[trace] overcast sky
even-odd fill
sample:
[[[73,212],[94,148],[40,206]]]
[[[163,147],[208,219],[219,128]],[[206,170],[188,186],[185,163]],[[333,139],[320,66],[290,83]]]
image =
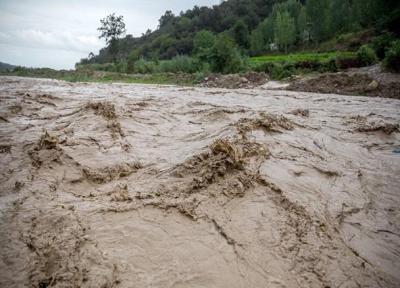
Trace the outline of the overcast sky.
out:
[[[98,39],[98,32],[99,20],[113,12],[124,17],[128,34],[139,36],[149,28],[153,30],[157,27],[159,18],[167,10],[171,10],[176,14],[183,10],[191,9],[194,5],[203,6],[211,6],[219,3],[220,0],[89,0],[0,0],[0,62],[31,67],[48,67],[58,69],[70,69],[82,58],[87,56],[91,52],[97,53],[105,44],[103,40]]]

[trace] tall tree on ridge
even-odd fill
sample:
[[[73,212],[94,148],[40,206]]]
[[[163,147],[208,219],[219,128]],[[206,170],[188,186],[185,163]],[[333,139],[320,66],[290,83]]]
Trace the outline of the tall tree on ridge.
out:
[[[311,25],[311,34],[312,40],[318,43],[328,38],[329,36],[329,0],[308,0],[306,3],[306,8],[308,20]]]
[[[113,13],[104,18],[100,20],[101,26],[97,30],[101,32],[100,39],[103,38],[105,39],[114,62],[118,61],[117,60],[118,48],[118,38],[126,32],[125,25],[123,20],[123,16],[117,16]]]
[[[283,11],[285,12],[278,12],[275,22],[275,41],[280,47],[284,47],[285,52],[286,54],[288,50],[288,46],[294,43],[295,41],[295,25],[294,20],[287,11]]]

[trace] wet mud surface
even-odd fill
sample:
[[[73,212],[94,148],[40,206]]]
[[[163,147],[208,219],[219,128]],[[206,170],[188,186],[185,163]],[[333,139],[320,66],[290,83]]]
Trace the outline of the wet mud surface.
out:
[[[10,77],[0,77],[0,287],[398,287],[400,283],[400,153],[400,101],[395,99],[356,97],[261,89],[190,88],[142,85],[66,83],[57,81]]]

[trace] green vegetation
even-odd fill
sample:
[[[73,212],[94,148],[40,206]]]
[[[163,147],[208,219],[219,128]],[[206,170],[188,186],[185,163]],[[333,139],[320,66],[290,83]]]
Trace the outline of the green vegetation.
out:
[[[209,57],[211,64],[211,68],[213,72],[230,73],[235,73],[239,72],[244,68],[244,64],[241,56],[238,51],[234,46],[231,38],[227,36],[222,34],[217,39],[215,43],[210,51]]]
[[[390,48],[392,44],[392,42],[394,42],[396,38],[395,38],[394,34],[386,32],[381,35],[374,38],[372,42],[372,46],[375,52],[377,57],[381,60],[384,59],[386,54]]]
[[[400,40],[398,40],[393,43],[391,47],[386,54],[386,56],[384,60],[384,66],[390,71],[400,73]]]
[[[45,78],[61,80],[72,82],[99,82],[110,83],[114,82],[131,83],[156,84],[164,84],[188,86],[194,85],[202,76],[201,74],[169,73],[136,74],[129,74],[113,72],[100,71],[96,71],[89,65],[84,65],[75,70],[55,70],[48,68],[33,68],[17,67],[11,72],[0,72],[0,75],[8,75],[41,78]],[[106,65],[108,66],[103,65],[102,68],[108,68],[113,65]],[[96,70],[100,67],[96,66]]]
[[[377,57],[374,50],[368,46],[363,44],[357,52],[357,57],[360,62],[363,66],[366,66],[371,65],[377,62]]]
[[[338,69],[334,59],[326,62],[311,61],[291,62],[265,62],[254,67],[253,69],[258,72],[263,72],[267,73],[270,77],[272,79],[280,80],[295,75],[316,72],[336,72]]]
[[[337,52],[315,53],[310,53],[303,52],[299,53],[295,53],[284,55],[285,54],[273,55],[267,55],[254,57],[250,58],[250,63],[254,65],[254,64],[258,64],[268,62],[290,62],[311,61],[326,62],[332,59],[335,59],[338,55],[348,57],[355,57],[357,53],[351,52]]]
[[[291,17],[288,11],[283,11],[282,13],[278,12],[276,19],[275,37],[275,41],[277,45],[284,48],[286,54],[288,50],[288,46],[293,44],[295,41],[295,27],[294,18]]]
[[[111,41],[107,41],[107,47],[103,48],[97,56],[82,60],[80,64],[97,63],[107,63],[117,59],[121,61],[127,61],[134,50],[136,55],[136,60],[143,59],[151,61],[167,60],[179,55],[195,56],[196,52],[196,37],[201,30],[217,36],[223,34],[232,39],[232,45],[245,56],[256,56],[273,52],[277,49],[281,52],[292,52],[302,50],[314,50],[327,41],[338,38],[342,35],[371,29],[373,35],[379,35],[386,31],[390,33],[398,33],[400,3],[395,0],[285,0],[228,0],[212,7],[196,7],[176,15],[168,10],[159,20],[159,27],[154,31],[148,30],[137,38],[127,35],[123,38],[112,37],[118,44],[118,52],[115,56]],[[113,19],[103,20],[102,27],[107,23],[113,23]],[[115,31],[107,26],[106,31]],[[353,49],[359,49],[359,45]]]
[[[328,52],[326,53],[299,53],[259,56],[250,58],[250,66],[252,70],[269,74],[272,79],[281,79],[289,77],[293,75],[315,72],[335,72],[341,69],[353,67],[358,67],[362,66],[361,62],[358,57],[357,53],[353,52]]]

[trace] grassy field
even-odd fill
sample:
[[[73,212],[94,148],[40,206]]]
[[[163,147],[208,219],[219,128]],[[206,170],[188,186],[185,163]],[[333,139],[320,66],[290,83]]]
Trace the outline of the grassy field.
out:
[[[285,62],[290,63],[305,61],[309,61],[326,62],[337,57],[339,55],[347,57],[355,57],[357,53],[351,52],[328,52],[324,53],[295,53],[291,54],[269,55],[259,56],[250,58],[250,65],[256,65],[269,62],[276,63],[281,63]]]
[[[0,75],[19,76],[37,78],[44,78],[68,81],[69,82],[97,82],[110,83],[114,82],[125,83],[158,84],[193,86],[196,81],[197,75],[193,74],[177,73],[176,74],[168,73],[140,74],[129,74],[109,72],[89,70],[55,70],[47,68],[18,68],[11,72],[0,72]]]

